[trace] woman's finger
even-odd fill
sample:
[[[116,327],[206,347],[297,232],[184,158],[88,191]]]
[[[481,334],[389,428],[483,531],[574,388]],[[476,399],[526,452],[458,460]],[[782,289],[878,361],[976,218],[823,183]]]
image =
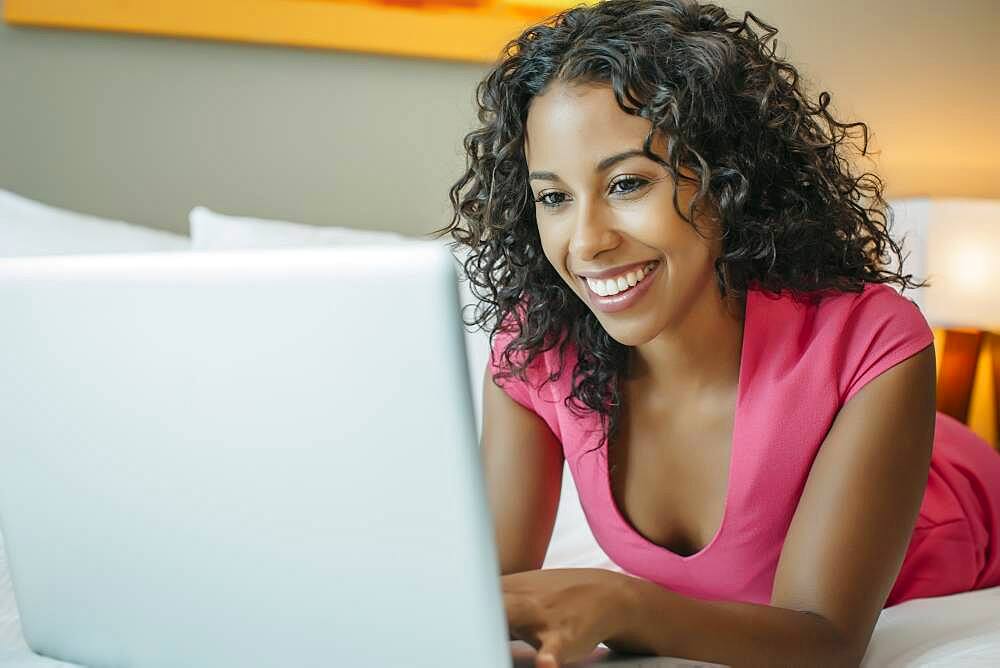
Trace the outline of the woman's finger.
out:
[[[535,668],[559,668],[559,661],[552,654],[548,653],[545,654],[539,653],[536,658]]]
[[[558,668],[561,658],[562,639],[560,634],[555,631],[550,631],[538,635],[541,641],[541,645],[538,651],[535,664],[536,668]]]

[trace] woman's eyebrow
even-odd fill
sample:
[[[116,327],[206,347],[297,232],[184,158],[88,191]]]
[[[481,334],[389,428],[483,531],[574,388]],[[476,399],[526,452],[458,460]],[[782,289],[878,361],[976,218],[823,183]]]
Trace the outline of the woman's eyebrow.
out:
[[[640,156],[647,157],[645,151],[634,149],[603,158],[596,166],[594,171],[601,172],[606,170],[615,164],[631,157]]]
[[[643,150],[633,149],[606,157],[599,161],[595,167],[595,172],[603,172],[619,162],[632,157],[639,156],[648,157]],[[561,179],[554,172],[542,171],[537,171],[529,173],[529,180],[559,181]]]
[[[554,172],[540,171],[536,171],[529,174],[529,181],[534,180],[540,180],[556,182],[560,180],[558,176]]]

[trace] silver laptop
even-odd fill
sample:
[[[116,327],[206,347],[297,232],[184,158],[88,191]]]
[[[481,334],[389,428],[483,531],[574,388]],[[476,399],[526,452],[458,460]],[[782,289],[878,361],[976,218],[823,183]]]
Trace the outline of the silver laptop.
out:
[[[511,663],[491,524],[482,484],[453,259],[437,241],[398,246],[7,259],[0,264],[0,520],[25,637],[39,655],[88,666],[219,668],[234,666],[508,667]]]

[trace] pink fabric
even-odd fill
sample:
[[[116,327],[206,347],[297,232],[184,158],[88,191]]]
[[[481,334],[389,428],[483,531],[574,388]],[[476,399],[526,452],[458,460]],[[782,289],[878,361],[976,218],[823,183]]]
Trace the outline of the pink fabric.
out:
[[[529,369],[526,382],[513,377],[499,382],[512,399],[541,416],[560,440],[593,535],[607,555],[627,572],[697,598],[769,603],[780,550],[815,456],[839,409],[868,381],[933,343],[933,334],[918,307],[886,285],[868,284],[862,293],[835,293],[812,305],[794,301],[787,292],[778,297],[751,288],[748,294],[728,488],[721,528],[700,552],[683,557],[643,538],[622,515],[612,497],[607,472],[606,448],[594,449],[600,439],[600,420],[594,412],[580,419],[562,404],[571,389],[575,350],[570,344],[563,373],[557,381],[540,382],[559,368],[557,347],[537,357]],[[1000,455],[966,426],[939,412],[928,484],[910,546],[886,607],[913,598],[935,596],[1000,585]],[[502,331],[496,335],[490,365],[494,373],[501,368],[500,354],[512,336]]]

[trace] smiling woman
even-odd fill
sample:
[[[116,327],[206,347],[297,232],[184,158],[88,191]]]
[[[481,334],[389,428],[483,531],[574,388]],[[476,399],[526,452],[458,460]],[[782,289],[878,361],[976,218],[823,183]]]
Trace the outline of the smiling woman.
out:
[[[878,176],[854,171],[852,156],[867,151],[868,127],[835,119],[825,91],[813,102],[792,66],[770,47],[775,30],[749,13],[737,21],[718,6],[687,0],[609,0],[564,12],[514,39],[477,88],[481,127],[466,135],[467,169],[450,191],[455,216],[445,231],[470,251],[464,268],[482,300],[475,320],[492,332],[492,355],[484,375],[483,454],[512,636],[539,647],[539,667],[582,657],[600,641],[619,649],[740,665],[857,665],[881,610],[902,601],[1000,585],[1000,456],[962,424],[936,411],[933,335],[918,307],[895,290],[923,286],[905,274]],[[539,570],[552,527],[564,457],[595,539],[625,573]]]
[[[546,258],[582,301],[593,305],[602,328],[618,342],[631,347],[648,340],[673,322],[691,321],[691,308],[718,322],[704,324],[713,331],[717,346],[723,339],[738,340],[740,325],[738,317],[726,318],[712,298],[715,291],[714,260],[722,253],[721,230],[713,219],[699,221],[705,229],[699,230],[683,218],[681,211],[690,207],[692,187],[679,188],[680,208],[674,206],[675,182],[665,164],[666,141],[662,135],[653,138],[652,157],[641,150],[652,126],[649,120],[621,110],[609,85],[555,82],[535,98],[528,111],[524,144],[530,184],[534,192],[538,233]],[[594,292],[582,276],[626,281],[629,268],[654,264],[642,290],[627,291],[618,299],[607,295],[619,290],[606,283]],[[628,308],[641,297],[660,303],[657,309]],[[733,304],[733,314],[739,313],[739,304]]]

